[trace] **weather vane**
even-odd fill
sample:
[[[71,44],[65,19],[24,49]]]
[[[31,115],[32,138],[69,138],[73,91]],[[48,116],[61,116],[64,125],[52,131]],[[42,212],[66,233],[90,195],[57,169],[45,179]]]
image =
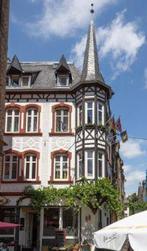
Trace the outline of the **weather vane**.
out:
[[[91,3],[91,7],[90,12],[92,14],[94,14],[94,5],[95,4]]]

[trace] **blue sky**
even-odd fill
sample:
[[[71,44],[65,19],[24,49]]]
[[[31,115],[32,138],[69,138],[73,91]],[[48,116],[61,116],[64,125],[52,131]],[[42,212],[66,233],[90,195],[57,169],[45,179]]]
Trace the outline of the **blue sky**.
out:
[[[145,171],[147,168],[147,141],[131,139],[131,136],[142,138],[147,138],[147,57],[147,42],[146,38],[147,28],[147,17],[146,13],[147,7],[147,1],[127,0],[93,0],[95,11],[94,19],[96,28],[97,39],[97,43],[99,54],[100,67],[106,82],[111,85],[115,93],[111,101],[111,105],[112,111],[116,118],[121,115],[123,128],[127,130],[130,137],[129,141],[125,144],[121,144],[121,155],[124,161],[124,167],[126,175],[126,194],[137,191],[137,187],[139,183],[145,176]],[[89,7],[91,2],[90,0],[21,0],[11,0],[10,13],[9,41],[8,54],[11,59],[15,53],[21,61],[58,61],[63,53],[68,60],[74,61],[77,66],[81,67],[85,45],[85,39],[90,19]]]

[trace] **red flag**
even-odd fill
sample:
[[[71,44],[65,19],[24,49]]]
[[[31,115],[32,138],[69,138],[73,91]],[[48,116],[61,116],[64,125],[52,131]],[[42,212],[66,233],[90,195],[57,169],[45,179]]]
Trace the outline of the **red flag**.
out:
[[[109,128],[112,130],[116,131],[116,126],[114,116],[110,118],[109,123]]]
[[[121,134],[122,130],[122,127],[120,117],[117,119],[115,126],[116,124],[116,130],[120,132]]]

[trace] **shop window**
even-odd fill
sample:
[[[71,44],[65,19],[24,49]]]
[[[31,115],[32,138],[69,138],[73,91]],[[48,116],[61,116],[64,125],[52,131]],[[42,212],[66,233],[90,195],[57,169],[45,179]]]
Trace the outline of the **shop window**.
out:
[[[43,235],[46,236],[55,236],[55,232],[59,227],[59,208],[47,208],[49,209],[44,209],[44,224]]]
[[[7,207],[8,208],[4,207],[0,207],[0,221],[4,222],[8,222],[15,223],[15,214],[16,216],[15,208]],[[14,237],[14,229],[10,229],[10,228],[8,229],[0,229],[1,240],[3,239],[2,236],[4,236],[4,240],[7,241],[9,241],[10,238]],[[13,240],[12,238],[11,240]]]

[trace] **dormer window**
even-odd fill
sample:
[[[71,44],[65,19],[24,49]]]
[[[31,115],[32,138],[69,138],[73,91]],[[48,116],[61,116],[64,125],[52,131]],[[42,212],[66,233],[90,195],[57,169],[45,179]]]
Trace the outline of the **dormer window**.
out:
[[[25,87],[30,87],[31,77],[32,76],[22,76],[21,81],[21,86],[27,88]]]
[[[11,78],[11,82],[12,86],[19,86],[19,78],[20,80],[19,75],[12,75]]]
[[[65,87],[69,86],[70,83],[72,83],[72,78],[69,65],[68,65],[64,56],[62,56],[59,63],[58,67],[56,68],[55,75],[56,79],[56,83],[58,87]]]
[[[57,80],[57,85],[60,86],[64,86],[62,87],[67,86],[69,85],[69,76],[67,75],[58,75]]]

